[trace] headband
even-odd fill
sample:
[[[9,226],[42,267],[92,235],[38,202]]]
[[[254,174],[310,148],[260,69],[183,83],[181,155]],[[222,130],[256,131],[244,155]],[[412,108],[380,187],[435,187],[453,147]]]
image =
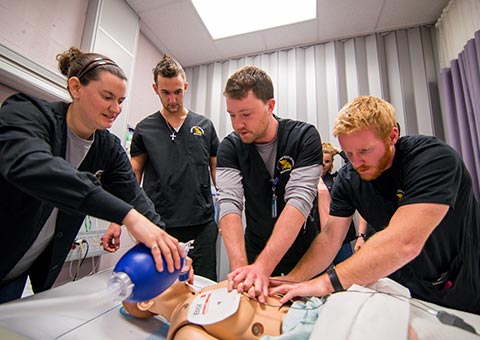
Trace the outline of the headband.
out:
[[[119,67],[114,61],[108,58],[98,57],[97,57],[86,64],[78,73],[77,77],[80,79],[86,74],[92,70],[99,66],[108,65]]]

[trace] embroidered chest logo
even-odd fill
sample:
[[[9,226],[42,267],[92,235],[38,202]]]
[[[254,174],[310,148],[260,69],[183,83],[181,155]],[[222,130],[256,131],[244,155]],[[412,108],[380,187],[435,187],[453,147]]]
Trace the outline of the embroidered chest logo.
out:
[[[398,199],[398,201],[401,201],[404,195],[404,191],[400,189],[398,189],[396,193],[396,195]]]
[[[285,155],[286,156],[282,156],[279,160],[277,166],[281,174],[282,173],[292,170],[294,165],[294,161],[292,157]]]
[[[104,171],[105,170],[97,170],[99,171],[95,172],[95,176],[100,183],[101,183],[102,178]]]
[[[199,136],[203,136],[204,135],[204,131],[201,127],[197,126],[193,126],[190,131],[193,135]]]

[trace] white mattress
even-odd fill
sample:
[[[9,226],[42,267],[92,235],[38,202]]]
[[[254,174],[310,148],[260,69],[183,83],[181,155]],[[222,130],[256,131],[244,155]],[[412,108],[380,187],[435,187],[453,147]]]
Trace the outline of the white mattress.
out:
[[[480,340],[480,336],[450,325],[443,324],[435,317],[435,311],[446,311],[459,317],[475,328],[480,335],[480,316],[473,314],[446,308],[430,303],[410,298],[408,289],[389,279],[383,279],[367,287],[353,285],[348,291],[331,295],[322,307],[312,333],[309,339],[364,340],[404,340],[408,338],[408,329],[409,325],[413,328],[419,340]],[[389,294],[377,294],[383,292]]]

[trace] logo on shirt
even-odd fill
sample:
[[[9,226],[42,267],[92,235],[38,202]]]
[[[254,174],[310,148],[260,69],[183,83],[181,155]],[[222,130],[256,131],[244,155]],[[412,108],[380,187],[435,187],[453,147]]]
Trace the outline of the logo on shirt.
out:
[[[400,189],[398,189],[396,193],[396,195],[399,201],[402,200],[402,199],[404,195],[404,191]]]
[[[95,172],[95,176],[100,183],[101,183],[102,178],[104,171],[102,170],[97,170],[99,171]]]
[[[294,159],[289,156],[282,156],[279,160],[277,166],[281,174],[287,171],[291,171],[293,169],[294,163]]]
[[[203,136],[204,135],[204,131],[201,127],[197,126],[193,126],[190,131],[193,135],[199,136]]]

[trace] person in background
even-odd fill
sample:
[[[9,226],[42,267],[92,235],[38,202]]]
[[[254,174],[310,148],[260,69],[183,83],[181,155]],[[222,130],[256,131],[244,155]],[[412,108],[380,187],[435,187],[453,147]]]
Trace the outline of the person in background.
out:
[[[51,288],[61,269],[85,216],[89,215],[124,225],[135,238],[151,249],[158,271],[164,270],[160,255],[164,255],[169,272],[180,267],[180,259],[184,253],[177,240],[162,229],[163,225],[151,202],[140,187],[132,170],[128,158],[118,138],[107,131],[121,112],[127,89],[127,80],[121,68],[111,59],[96,53],[84,53],[73,47],[57,56],[59,70],[67,77],[68,89],[72,99],[70,103],[61,102],[51,103],[23,94],[16,94],[6,100],[0,110],[0,185],[2,192],[0,199],[0,218],[4,243],[0,251],[0,303],[21,297],[28,275],[35,293]]]
[[[218,229],[214,216],[214,208],[211,179],[215,182],[216,157],[219,140],[212,121],[206,117],[191,111],[184,106],[184,96],[188,86],[185,72],[179,63],[171,56],[165,55],[153,70],[153,90],[159,98],[162,105],[161,109],[147,117],[137,124],[133,135],[131,147],[131,164],[139,182],[143,181],[143,188],[154,203],[156,210],[161,216],[166,225],[167,232],[182,242],[194,241],[193,248],[188,253],[192,259],[195,274],[216,281],[216,244]]]
[[[373,228],[370,227],[361,215],[357,214],[357,220],[358,224],[355,238],[354,251],[358,251],[367,239],[375,232]],[[331,146],[333,149],[331,159],[333,160],[334,155],[339,154],[345,163],[350,163],[348,158],[343,150],[339,150]],[[329,203],[324,211],[326,217],[329,211],[330,199],[330,193],[333,186],[333,182],[331,186],[327,186],[329,190],[329,195],[323,198]],[[332,166],[331,170],[333,170],[333,161],[325,162],[325,158],[330,159],[324,152],[324,169],[322,173],[323,175],[326,168],[329,162]],[[346,259],[337,255],[334,260],[334,264],[338,264],[340,259]],[[319,180],[319,190],[322,189],[322,184]],[[342,254],[342,249],[346,245],[344,243],[339,253]],[[335,172],[332,179],[338,175],[338,172]],[[353,233],[351,233],[351,227],[348,233],[353,236]],[[324,189],[322,194],[326,194]],[[348,252],[348,247],[345,247],[347,252]]]
[[[234,72],[227,81],[224,93],[226,97],[226,105],[234,131],[221,142],[218,154],[217,179],[220,228],[229,257],[232,271],[227,277],[229,282],[229,290],[236,289],[240,292],[248,292],[250,297],[257,297],[263,303],[268,292],[269,276],[288,273],[302,256],[318,233],[318,229],[310,215],[318,181],[321,173],[322,155],[320,136],[314,126],[303,122],[280,118],[273,114],[275,104],[273,84],[267,73],[258,67],[247,65]],[[244,198],[245,202],[246,228],[244,234],[242,216]]]
[[[471,177],[461,158],[451,147],[432,136],[404,136],[400,138],[393,106],[384,100],[369,96],[361,96],[346,104],[337,115],[333,132],[350,161],[337,177],[332,193],[332,202],[328,221],[304,257],[285,279],[299,282],[311,278],[326,269],[339,249],[356,210],[376,231],[355,254],[335,267],[327,268],[327,273],[305,282],[272,288],[270,294],[285,293],[281,301],[285,302],[296,296],[322,296],[349,288],[353,284],[364,285],[388,276],[408,288],[414,297],[444,306],[478,314],[480,313],[480,206],[473,193]]]
[[[332,173],[334,165],[334,156],[338,154],[339,150],[333,147],[333,145],[327,142],[322,142],[323,164],[322,175],[317,186],[318,192],[317,198],[315,199],[314,208],[318,209],[318,214],[314,214],[314,217],[316,217],[320,220],[317,222],[321,229],[326,223],[328,219],[329,209],[331,199],[330,198],[330,192],[331,192],[335,177],[339,174],[337,171]],[[352,255],[353,253],[351,242],[357,239],[357,234],[353,220],[343,242],[342,246],[333,261],[333,264],[337,264],[341,262]],[[366,234],[359,231],[358,238],[361,238]]]

